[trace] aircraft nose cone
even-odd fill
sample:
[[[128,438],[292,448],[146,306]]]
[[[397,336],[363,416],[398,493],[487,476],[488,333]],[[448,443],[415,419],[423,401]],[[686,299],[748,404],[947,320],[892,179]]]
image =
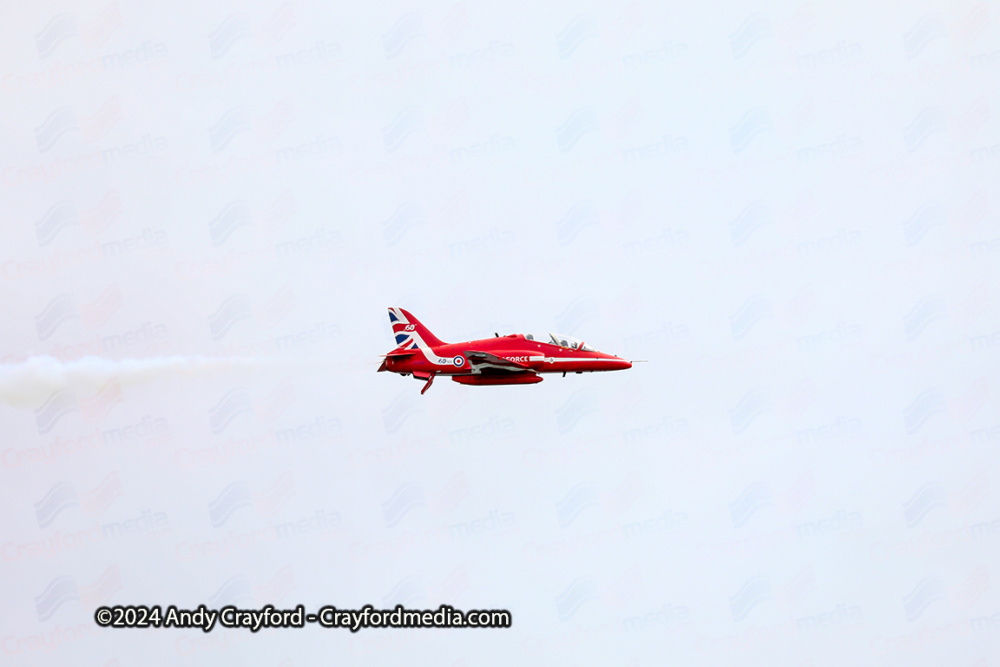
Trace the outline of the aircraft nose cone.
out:
[[[611,364],[613,370],[622,370],[629,369],[633,366],[631,362],[618,357],[613,357]]]

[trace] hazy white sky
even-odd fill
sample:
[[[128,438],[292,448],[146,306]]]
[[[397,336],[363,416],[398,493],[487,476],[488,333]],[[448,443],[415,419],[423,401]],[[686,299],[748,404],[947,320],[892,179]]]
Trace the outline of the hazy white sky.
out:
[[[396,662],[654,664],[943,663],[984,660],[995,643],[997,533],[998,241],[996,198],[1000,49],[996,3],[815,5],[508,4],[347,5],[298,2],[152,8],[124,1],[19,7],[0,39],[3,330],[0,373],[3,425],[0,651],[18,664],[108,663],[283,664]],[[561,331],[625,358],[649,360],[624,373],[548,378],[534,386],[468,387],[439,379],[423,397],[418,382],[374,371],[392,343],[387,306],[406,307],[446,342],[520,331]],[[191,605],[505,608],[514,614],[510,630],[446,631],[97,631],[94,607],[126,603]]]

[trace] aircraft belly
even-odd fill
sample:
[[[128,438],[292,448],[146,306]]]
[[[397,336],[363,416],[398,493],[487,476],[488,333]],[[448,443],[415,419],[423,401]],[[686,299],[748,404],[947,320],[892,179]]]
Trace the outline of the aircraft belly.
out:
[[[523,373],[510,373],[503,375],[498,374],[486,375],[453,375],[452,380],[460,384],[486,386],[499,385],[532,384],[540,382],[544,379],[535,373],[521,372]]]

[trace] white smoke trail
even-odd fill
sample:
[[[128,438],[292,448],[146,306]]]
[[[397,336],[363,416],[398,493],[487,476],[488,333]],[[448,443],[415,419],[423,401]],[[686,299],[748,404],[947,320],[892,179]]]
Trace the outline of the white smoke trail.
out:
[[[234,371],[260,371],[279,362],[270,359],[231,357],[179,356],[114,360],[97,357],[88,357],[64,362],[49,356],[33,356],[21,362],[0,364],[0,402],[19,407],[33,407],[44,401],[55,391],[68,388],[92,393],[114,377],[124,386],[173,378],[182,378]]]

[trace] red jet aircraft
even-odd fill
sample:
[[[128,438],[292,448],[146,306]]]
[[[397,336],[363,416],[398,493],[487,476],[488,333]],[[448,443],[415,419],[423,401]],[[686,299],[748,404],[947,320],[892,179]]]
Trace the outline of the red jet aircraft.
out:
[[[541,336],[530,334],[512,334],[501,337],[451,344],[445,343],[436,337],[409,312],[400,308],[389,308],[389,316],[397,344],[397,348],[387,354],[377,372],[388,371],[426,381],[421,394],[427,391],[436,375],[450,375],[455,382],[472,385],[534,384],[542,381],[541,373],[578,373],[629,369],[633,364],[616,356],[600,352],[574,338],[550,333]]]

